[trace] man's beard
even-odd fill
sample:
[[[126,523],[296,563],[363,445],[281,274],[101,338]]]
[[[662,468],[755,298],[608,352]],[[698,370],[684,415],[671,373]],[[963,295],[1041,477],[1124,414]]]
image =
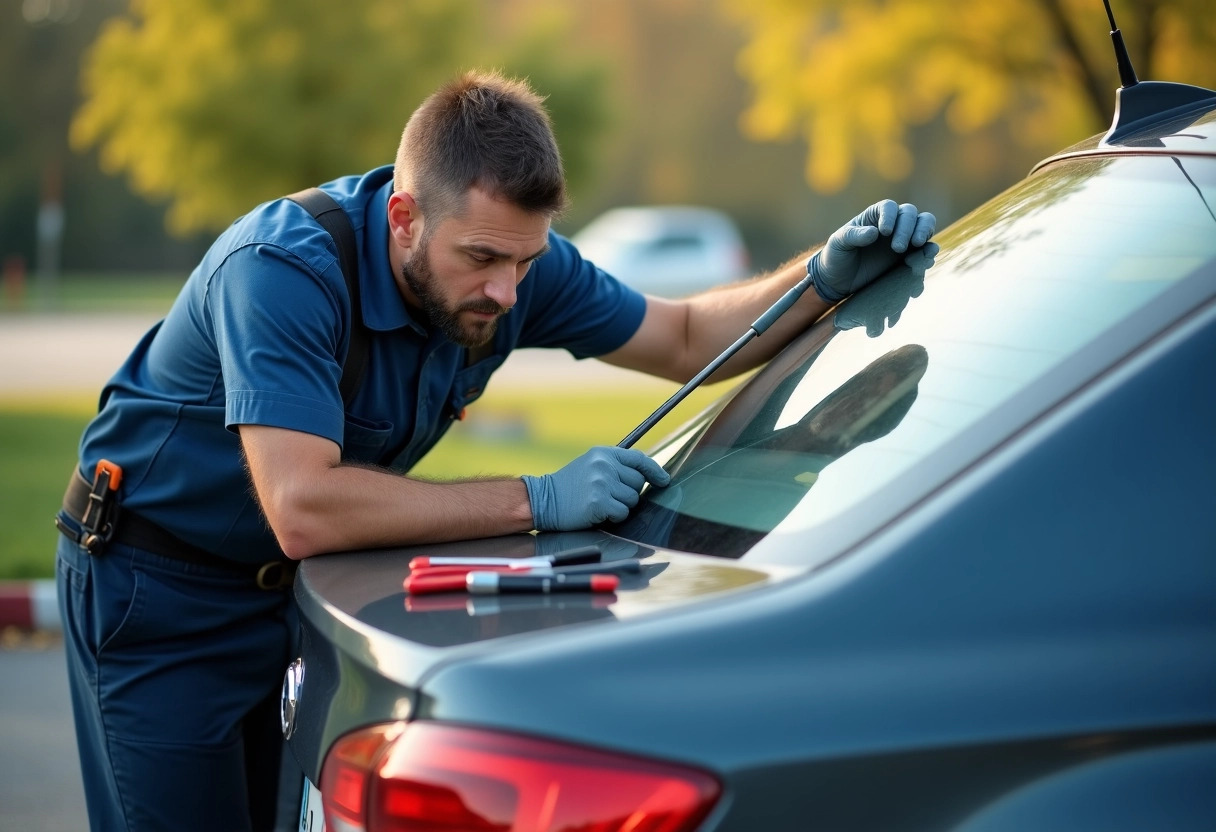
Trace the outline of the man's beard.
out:
[[[496,332],[497,318],[488,321],[477,320],[469,324],[461,323],[460,314],[465,311],[502,315],[510,311],[488,298],[467,301],[453,307],[448,305],[440,293],[435,276],[430,264],[428,243],[424,240],[421,246],[402,267],[402,279],[418,300],[429,323],[451,341],[466,347],[475,347],[488,343]]]

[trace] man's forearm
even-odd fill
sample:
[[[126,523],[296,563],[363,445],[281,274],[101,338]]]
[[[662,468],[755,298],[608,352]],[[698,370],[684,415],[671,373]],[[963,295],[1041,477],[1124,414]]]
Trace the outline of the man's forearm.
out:
[[[284,552],[294,560],[329,552],[493,536],[531,530],[533,523],[526,488],[520,479],[490,479],[464,482],[438,483],[408,478],[390,472],[349,465],[339,465],[307,479],[275,489],[274,506],[262,506]]]
[[[748,331],[755,321],[806,275],[805,262],[812,252],[807,252],[772,272],[745,282],[722,286],[683,300],[648,297],[646,316],[634,336],[619,349],[600,358],[609,363],[683,383],[693,377]],[[755,339],[729,361],[711,379],[720,380],[754,367],[776,354],[794,336],[820,317],[828,307],[813,291],[809,291],[760,338]]]
[[[740,285],[723,287],[690,299],[688,328],[689,354],[696,373],[746,333],[752,324],[806,275],[806,262],[816,249],[812,249],[787,262],[772,272]],[[773,357],[795,336],[804,331],[830,308],[810,289],[759,337],[755,338],[728,361],[711,377],[710,382],[728,378],[755,367]]]

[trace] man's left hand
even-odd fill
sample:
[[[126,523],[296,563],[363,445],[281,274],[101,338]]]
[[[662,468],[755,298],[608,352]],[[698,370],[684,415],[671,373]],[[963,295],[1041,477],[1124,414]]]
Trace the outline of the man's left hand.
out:
[[[932,213],[918,211],[917,206],[907,203],[898,205],[892,200],[885,200],[871,206],[847,224],[831,235],[824,247],[808,260],[807,269],[817,293],[827,303],[834,304],[862,288],[901,260],[922,271],[930,266],[940,247],[929,241],[935,231],[936,221]]]

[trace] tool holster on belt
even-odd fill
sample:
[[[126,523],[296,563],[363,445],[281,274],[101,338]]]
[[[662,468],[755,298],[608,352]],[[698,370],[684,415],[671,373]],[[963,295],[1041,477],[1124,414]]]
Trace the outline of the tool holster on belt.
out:
[[[90,555],[100,556],[111,541],[122,543],[175,560],[241,574],[252,580],[258,588],[266,590],[286,589],[292,585],[297,565],[284,557],[261,564],[242,563],[226,559],[185,541],[135,512],[121,510],[118,489],[122,479],[121,467],[105,459],[98,463],[92,484],[77,472],[69,482],[61,515],[55,518],[56,527],[66,536],[86,549]],[[79,530],[64,520],[65,516],[76,522]]]
[[[119,508],[117,496],[122,477],[121,467],[107,460],[101,460],[97,465],[89,493],[87,506],[80,520],[81,530],[77,533],[56,517],[56,524],[62,532],[73,538],[92,555],[99,555],[112,538],[116,527]]]

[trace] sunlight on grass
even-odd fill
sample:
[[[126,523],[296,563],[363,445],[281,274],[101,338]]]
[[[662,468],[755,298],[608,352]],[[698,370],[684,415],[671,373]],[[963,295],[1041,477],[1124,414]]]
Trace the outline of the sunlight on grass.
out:
[[[490,390],[471,408],[467,420],[456,424],[434,450],[410,473],[432,480],[494,475],[542,474],[556,470],[593,445],[614,445],[663,402],[668,394],[650,389],[635,392],[613,387],[595,391],[523,390]],[[52,521],[76,458],[79,435],[96,410],[97,394],[21,395],[0,396],[0,579],[43,578],[53,576],[56,533]],[[650,434],[657,438],[671,431],[728,388],[725,384],[697,390]]]

